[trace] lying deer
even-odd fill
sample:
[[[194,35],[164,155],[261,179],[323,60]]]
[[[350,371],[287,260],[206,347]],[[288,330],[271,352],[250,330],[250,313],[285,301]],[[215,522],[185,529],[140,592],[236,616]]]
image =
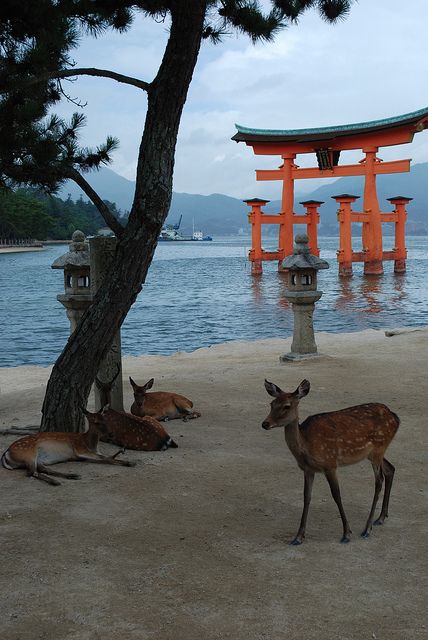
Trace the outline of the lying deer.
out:
[[[398,428],[400,421],[397,415],[386,406],[378,403],[363,404],[336,411],[318,414],[309,417],[299,425],[298,408],[300,399],[309,393],[310,383],[304,379],[293,393],[284,392],[276,385],[265,380],[265,388],[274,399],[271,403],[271,411],[262,424],[263,428],[267,430],[277,427],[284,427],[286,442],[298,465],[304,471],[304,506],[299,529],[291,544],[300,545],[304,538],[314,476],[316,472],[322,472],[326,476],[333,498],[338,506],[343,526],[343,536],[340,542],[349,543],[350,527],[343,508],[336,471],[337,467],[356,463],[366,458],[371,462],[375,477],[375,490],[371,508],[362,537],[369,537],[373,524],[382,525],[388,515],[388,506],[395,468],[383,455],[391,442]],[[379,518],[373,523],[374,514],[385,477],[385,491]]]
[[[67,461],[82,461],[127,466],[135,466],[135,462],[124,460],[117,460],[116,456],[123,451],[119,451],[114,455],[109,457],[98,453],[98,445],[101,434],[108,433],[102,410],[96,413],[91,413],[83,409],[89,423],[88,432],[82,433],[43,432],[21,438],[12,443],[8,449],[3,453],[1,460],[2,465],[7,469],[27,468],[29,475],[52,485],[62,484],[49,476],[73,479],[80,479],[79,475],[71,473],[63,473],[49,469],[48,466]]]
[[[102,441],[108,442],[128,449],[150,451],[165,450],[169,448],[177,448],[178,446],[166,431],[162,424],[155,419],[149,416],[140,417],[124,412],[117,411],[109,407],[112,387],[120,369],[119,367],[118,371],[111,380],[107,382],[103,382],[96,376],[95,382],[100,392],[100,400],[107,405],[103,408],[103,416],[106,427],[106,431],[101,437]]]
[[[137,416],[150,416],[159,420],[169,420],[181,418],[185,421],[194,418],[200,417],[200,413],[192,410],[193,406],[193,402],[184,396],[171,392],[155,392],[147,393],[148,389],[152,388],[154,382],[154,378],[150,379],[145,385],[141,386],[137,385],[130,376],[129,379],[134,391],[134,402],[131,407],[131,413]]]

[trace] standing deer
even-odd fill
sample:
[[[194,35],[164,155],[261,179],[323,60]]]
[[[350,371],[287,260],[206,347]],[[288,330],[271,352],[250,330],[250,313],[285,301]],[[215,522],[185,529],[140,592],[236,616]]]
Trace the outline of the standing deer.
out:
[[[109,457],[98,453],[98,445],[101,434],[108,433],[102,410],[96,413],[91,413],[83,409],[89,423],[88,431],[84,433],[45,432],[21,438],[12,443],[8,449],[3,453],[1,460],[2,465],[7,469],[27,468],[29,475],[52,485],[62,484],[49,476],[73,479],[80,479],[79,475],[71,473],[63,473],[49,469],[48,466],[67,461],[82,461],[127,466],[135,466],[135,462],[124,460],[116,460],[116,456],[123,451],[119,451],[114,455]]]
[[[120,369],[119,367],[117,372],[111,380],[107,382],[103,382],[96,376],[95,382],[100,392],[100,399],[107,404],[103,410],[103,416],[106,427],[106,431],[101,437],[102,441],[108,442],[128,449],[150,451],[165,450],[169,448],[177,448],[178,446],[166,431],[162,424],[155,419],[149,416],[140,417],[124,412],[116,411],[109,407],[112,387]]]
[[[383,404],[373,403],[359,405],[336,411],[317,414],[309,417],[299,425],[298,408],[300,399],[309,393],[310,383],[304,379],[293,393],[284,392],[276,385],[265,380],[265,388],[274,399],[271,403],[271,411],[261,426],[267,430],[277,427],[284,427],[286,442],[298,465],[304,471],[304,506],[299,529],[291,544],[297,545],[302,543],[304,538],[314,476],[316,472],[323,472],[329,484],[332,495],[338,507],[343,525],[343,535],[341,542],[348,543],[351,530],[343,508],[336,471],[338,466],[351,465],[368,457],[372,465],[375,477],[375,490],[371,508],[362,537],[368,537],[372,529],[373,519],[379,495],[385,478],[385,491],[380,516],[373,524],[382,525],[388,515],[388,506],[395,468],[383,455],[394,437],[400,422],[399,417]]]
[[[141,386],[137,385],[130,376],[129,379],[134,391],[134,402],[131,407],[131,413],[137,416],[150,416],[158,420],[169,420],[181,418],[185,421],[194,418],[200,417],[200,413],[196,411],[192,411],[193,406],[193,402],[184,396],[171,392],[155,392],[147,393],[148,389],[152,388],[154,382],[154,378],[150,379],[145,385]]]

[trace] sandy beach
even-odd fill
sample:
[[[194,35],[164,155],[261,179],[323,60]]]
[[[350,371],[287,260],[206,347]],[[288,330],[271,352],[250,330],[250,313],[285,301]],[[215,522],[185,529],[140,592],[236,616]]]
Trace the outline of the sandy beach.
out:
[[[123,367],[125,407],[129,411],[132,396],[128,376],[141,383],[155,377],[154,390],[176,391],[190,397],[203,416],[187,423],[175,420],[165,425],[180,447],[160,453],[126,452],[126,457],[138,462],[135,468],[72,463],[61,465],[61,470],[81,473],[81,481],[64,480],[59,488],[26,477],[23,471],[0,470],[2,493],[0,513],[2,571],[1,578],[0,631],[7,640],[416,640],[428,637],[426,602],[427,521],[426,516],[426,450],[428,427],[424,404],[428,382],[427,361],[428,329],[403,331],[387,338],[382,330],[348,334],[316,334],[320,358],[281,365],[278,357],[290,350],[291,339],[228,343],[168,357],[146,356],[125,358]],[[260,428],[271,402],[262,382],[267,378],[290,392],[306,377],[311,383],[311,393],[300,404],[300,417],[371,401],[385,403],[401,417],[401,425],[387,455],[396,468],[388,521],[367,539],[360,538],[373,496],[373,472],[368,461],[338,470],[343,502],[353,533],[351,544],[340,545],[341,521],[324,476],[316,476],[304,545],[288,546],[298,527],[302,507],[303,475],[286,446],[282,429],[266,432]],[[22,367],[0,370],[0,429],[37,424],[50,368]],[[0,436],[1,452],[17,437]],[[113,446],[101,445],[102,451],[113,452]]]
[[[16,247],[0,247],[0,254],[17,253],[44,251],[46,247],[42,246],[28,247],[22,246],[18,246]]]

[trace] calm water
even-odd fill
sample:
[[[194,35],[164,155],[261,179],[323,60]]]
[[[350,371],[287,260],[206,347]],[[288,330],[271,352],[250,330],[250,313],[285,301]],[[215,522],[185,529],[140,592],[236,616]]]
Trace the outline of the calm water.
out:
[[[292,334],[292,310],[284,298],[284,278],[276,272],[276,263],[265,264],[263,277],[252,278],[246,256],[251,243],[248,238],[202,243],[159,244],[144,288],[129,314],[122,328],[123,355],[170,354],[176,351],[188,351],[226,341],[286,337]],[[335,332],[356,331],[368,328],[386,328],[428,325],[428,237],[409,237],[407,241],[409,256],[406,275],[393,275],[393,262],[384,262],[385,274],[379,277],[363,277],[361,264],[355,265],[353,279],[338,279],[336,258],[338,238],[320,238],[321,255],[330,262],[330,269],[319,273],[319,288],[325,293],[317,305],[314,319],[316,330]],[[64,308],[56,300],[56,294],[62,292],[62,272],[50,269],[51,263],[68,249],[63,245],[48,248],[43,252],[0,255],[0,315],[1,323],[0,346],[0,366],[15,366],[25,364],[48,365],[54,362],[67,340],[69,327]],[[386,238],[385,249],[392,248],[393,238]],[[354,246],[358,250],[357,239]]]

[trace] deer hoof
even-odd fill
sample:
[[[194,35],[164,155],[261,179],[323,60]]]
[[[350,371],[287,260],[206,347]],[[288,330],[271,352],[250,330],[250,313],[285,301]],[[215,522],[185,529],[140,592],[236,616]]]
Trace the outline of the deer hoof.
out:
[[[296,538],[291,541],[290,542],[289,544],[293,546],[297,546],[302,544],[303,540],[304,539],[301,539],[296,537]]]
[[[350,542],[350,538],[348,536],[344,535],[341,539],[340,541],[342,544],[346,544]]]
[[[373,522],[373,525],[380,526],[384,524],[384,520],[383,518],[379,518]]]
[[[366,539],[370,537],[370,532],[368,531],[364,531],[361,533],[361,537]]]

